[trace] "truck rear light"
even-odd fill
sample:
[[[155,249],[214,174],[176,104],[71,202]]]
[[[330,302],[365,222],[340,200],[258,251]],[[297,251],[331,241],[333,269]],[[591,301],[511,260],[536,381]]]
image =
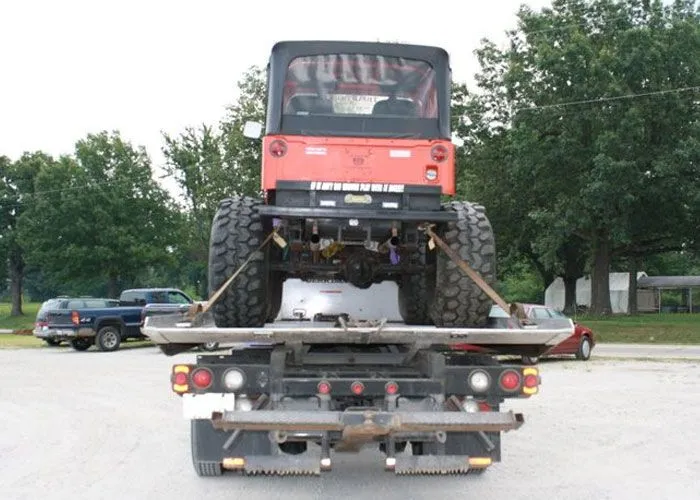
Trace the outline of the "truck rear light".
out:
[[[317,387],[318,393],[326,395],[326,394],[330,394],[331,390],[331,384],[326,381],[322,381],[318,383]]]
[[[389,395],[394,395],[398,393],[399,387],[397,383],[392,381],[389,381],[385,386],[385,392]]]
[[[501,388],[507,391],[515,391],[520,387],[521,379],[520,375],[514,370],[507,370],[502,373],[500,378],[500,382]]]
[[[225,387],[230,390],[235,391],[243,387],[245,380],[245,376],[242,371],[235,368],[232,368],[225,372],[223,378],[223,382]]]
[[[77,325],[81,324],[80,323],[80,316],[78,312],[76,311],[72,311],[71,314],[71,320],[72,324]]]
[[[438,176],[438,172],[436,167],[431,166],[426,168],[425,175],[426,180],[431,181],[432,181],[436,180]]]
[[[489,375],[485,371],[481,370],[475,370],[470,374],[468,382],[472,390],[479,393],[487,391],[491,383]]]
[[[431,157],[432,161],[439,163],[444,162],[448,157],[448,149],[443,145],[438,144],[434,146],[431,150]]]
[[[171,378],[172,388],[174,392],[181,394],[189,391],[189,374],[191,370],[189,365],[174,365],[173,368]]]
[[[282,157],[286,154],[287,150],[287,146],[286,142],[278,139],[271,142],[269,146],[269,151],[272,156],[278,158]]]
[[[480,411],[479,403],[475,400],[473,399],[467,398],[463,400],[462,406],[465,412],[471,413],[475,413]]]
[[[356,381],[351,384],[351,390],[353,394],[357,395],[361,395],[364,391],[365,387],[363,383],[359,381]]]
[[[538,386],[540,382],[539,372],[536,368],[528,367],[523,370],[523,376],[524,376],[522,392],[527,395],[537,394],[538,390]]]
[[[204,368],[198,368],[194,370],[191,377],[193,384],[200,389],[206,389],[211,385],[213,378],[212,372],[208,369]]]

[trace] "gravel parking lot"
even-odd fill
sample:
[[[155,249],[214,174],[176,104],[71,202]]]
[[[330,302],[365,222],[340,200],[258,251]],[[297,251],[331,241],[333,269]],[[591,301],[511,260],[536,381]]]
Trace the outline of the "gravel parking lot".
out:
[[[175,498],[229,499],[244,496],[246,500],[281,498],[404,498],[554,498],[559,499],[700,498],[700,433],[698,426],[700,395],[700,363],[671,361],[592,360],[587,363],[563,360],[542,362],[543,386],[540,394],[531,399],[514,401],[507,406],[524,412],[526,423],[520,430],[504,434],[503,462],[495,465],[483,476],[400,477],[384,471],[379,453],[369,449],[358,455],[334,455],[334,470],[319,477],[243,477],[199,478],[194,474],[189,457],[189,423],[181,418],[179,399],[169,391],[169,367],[176,360],[193,359],[193,353],[170,359],[151,347],[107,353],[74,351],[69,348],[12,350],[0,350],[2,381],[0,385],[0,498],[160,499]]]

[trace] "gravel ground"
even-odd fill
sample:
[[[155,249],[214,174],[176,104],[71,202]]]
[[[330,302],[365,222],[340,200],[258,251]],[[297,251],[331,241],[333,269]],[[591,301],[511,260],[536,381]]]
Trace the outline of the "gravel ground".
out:
[[[67,348],[0,351],[2,378],[0,385],[0,499],[43,498],[99,499],[236,498],[257,499],[356,498],[497,498],[511,499],[552,498],[561,499],[700,498],[700,434],[697,423],[700,398],[700,363],[673,361],[592,360],[587,363],[563,360],[542,362],[543,386],[539,396],[507,403],[509,407],[523,411],[527,422],[520,430],[504,434],[503,460],[482,476],[398,477],[384,471],[379,453],[369,449],[358,455],[334,455],[334,470],[321,477],[252,478],[229,476],[206,479],[195,476],[189,457],[189,424],[180,417],[180,401],[169,389],[169,367],[174,361],[194,358],[191,354],[168,358],[152,347],[107,353],[73,351]]]

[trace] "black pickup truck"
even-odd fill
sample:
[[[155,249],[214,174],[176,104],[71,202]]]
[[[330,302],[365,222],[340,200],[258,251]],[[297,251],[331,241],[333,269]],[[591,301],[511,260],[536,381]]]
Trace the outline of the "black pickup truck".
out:
[[[34,335],[55,344],[65,340],[69,341],[74,350],[83,351],[94,345],[101,351],[116,351],[122,342],[128,339],[146,339],[141,331],[145,306],[149,304],[158,304],[158,312],[166,312],[170,308],[182,307],[194,303],[193,299],[180,290],[172,288],[127,289],[121,293],[118,306],[104,307],[84,307],[57,309],[50,309],[45,312],[41,330]]]

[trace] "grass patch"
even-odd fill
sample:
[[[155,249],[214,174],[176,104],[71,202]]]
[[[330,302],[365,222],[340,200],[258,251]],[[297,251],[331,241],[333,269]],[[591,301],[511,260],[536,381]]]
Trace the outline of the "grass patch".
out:
[[[600,317],[583,315],[576,317],[576,321],[592,329],[599,342],[616,343],[686,344],[700,344],[700,314],[666,313],[648,313],[635,316],[619,315],[608,317]]]
[[[23,303],[23,311],[24,315],[15,317],[10,316],[11,308],[11,304],[6,302],[0,302],[0,329],[8,329],[12,330],[21,329],[33,329],[36,316],[41,304],[37,302]]]
[[[0,334],[0,349],[27,348],[38,348],[46,346],[45,342],[33,336],[8,334]]]

